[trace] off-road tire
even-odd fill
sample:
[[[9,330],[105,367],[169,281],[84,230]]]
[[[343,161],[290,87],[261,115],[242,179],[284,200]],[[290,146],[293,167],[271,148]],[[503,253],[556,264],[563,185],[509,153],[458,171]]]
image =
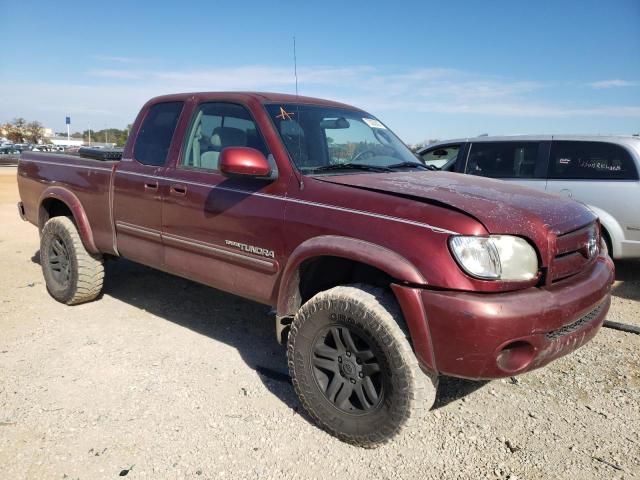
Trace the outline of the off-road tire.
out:
[[[372,448],[387,442],[407,427],[416,427],[436,401],[437,376],[428,376],[421,369],[411,347],[409,333],[394,296],[383,289],[360,284],[335,287],[317,294],[302,306],[293,320],[288,338],[287,354],[290,373],[295,390],[304,408],[323,429],[341,440],[357,446]],[[314,354],[319,334],[334,325],[340,325],[364,334],[374,349],[381,354],[380,371],[386,386],[377,410],[357,415],[348,414],[332,403],[325,393],[314,375]]]
[[[103,258],[98,255],[92,255],[85,249],[75,224],[69,217],[57,216],[47,221],[42,230],[40,248],[40,260],[47,289],[52,297],[62,303],[69,305],[74,305],[94,300],[100,293],[103,287],[104,273]],[[60,280],[60,267],[56,257],[58,257],[52,247],[54,241],[59,252],[62,247],[67,267],[63,269],[67,278]]]

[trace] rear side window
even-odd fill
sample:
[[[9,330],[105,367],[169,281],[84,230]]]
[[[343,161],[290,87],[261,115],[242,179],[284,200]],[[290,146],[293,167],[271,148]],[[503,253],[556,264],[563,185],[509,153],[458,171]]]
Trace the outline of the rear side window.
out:
[[[155,166],[161,166],[165,164],[172,138],[183,106],[183,102],[168,102],[153,105],[149,110],[143,122],[137,137],[134,149],[134,158],[139,162],[143,164]]]
[[[540,145],[538,142],[481,142],[472,144],[465,170],[467,174],[496,178],[534,178]]]
[[[435,148],[424,153],[421,156],[425,164],[440,168],[450,162],[454,161],[457,157],[460,149],[460,145],[449,145]]]
[[[631,155],[622,147],[616,144],[599,142],[565,141],[554,141],[551,148],[548,179],[604,180],[638,180],[638,173]]]

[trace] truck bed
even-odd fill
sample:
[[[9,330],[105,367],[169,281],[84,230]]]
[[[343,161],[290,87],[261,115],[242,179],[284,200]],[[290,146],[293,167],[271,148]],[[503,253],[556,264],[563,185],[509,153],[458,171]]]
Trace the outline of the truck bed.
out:
[[[118,161],[109,161],[89,159],[74,155],[39,152],[23,152],[18,164],[18,186],[24,209],[26,219],[41,229],[48,218],[46,212],[39,208],[45,188],[53,186],[59,189],[65,190],[64,194],[74,197],[84,211],[91,231],[94,248],[86,244],[90,251],[95,249],[105,253],[116,253],[114,243],[115,235],[111,207],[111,187],[114,168]]]

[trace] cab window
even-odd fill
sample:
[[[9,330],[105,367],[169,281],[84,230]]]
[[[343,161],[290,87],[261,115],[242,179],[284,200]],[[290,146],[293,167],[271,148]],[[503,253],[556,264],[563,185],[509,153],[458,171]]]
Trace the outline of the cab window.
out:
[[[468,174],[495,178],[535,178],[536,163],[540,146],[539,142],[479,142],[472,144],[464,172]]]
[[[167,102],[153,105],[149,110],[142,124],[134,146],[134,156],[135,160],[143,164],[153,166],[161,166],[165,164],[173,135],[183,106],[183,102]]]
[[[638,173],[633,160],[629,153],[622,147],[616,144],[600,142],[564,141],[553,141],[551,149],[549,171],[549,179],[614,180],[638,180]]]
[[[460,149],[460,145],[451,145],[449,146],[440,146],[430,150],[422,154],[421,157],[425,164],[433,166],[440,169],[447,164],[455,162],[458,156]]]
[[[198,168],[207,170],[218,171],[219,161],[222,150],[228,147],[251,147],[263,153],[265,157],[269,157],[269,153],[263,140],[249,112],[241,105],[217,102],[202,103],[194,114],[189,131],[185,139],[186,143],[180,164],[184,167]]]

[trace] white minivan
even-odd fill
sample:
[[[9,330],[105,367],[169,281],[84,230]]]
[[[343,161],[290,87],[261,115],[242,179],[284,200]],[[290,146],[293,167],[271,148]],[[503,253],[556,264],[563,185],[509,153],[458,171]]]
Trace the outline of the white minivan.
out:
[[[445,170],[506,180],[572,198],[586,205],[600,217],[605,240],[611,256],[616,259],[629,258],[640,258],[640,137],[631,136],[555,136],[515,136],[493,137],[486,136],[438,142],[421,149],[418,153],[425,163]]]

